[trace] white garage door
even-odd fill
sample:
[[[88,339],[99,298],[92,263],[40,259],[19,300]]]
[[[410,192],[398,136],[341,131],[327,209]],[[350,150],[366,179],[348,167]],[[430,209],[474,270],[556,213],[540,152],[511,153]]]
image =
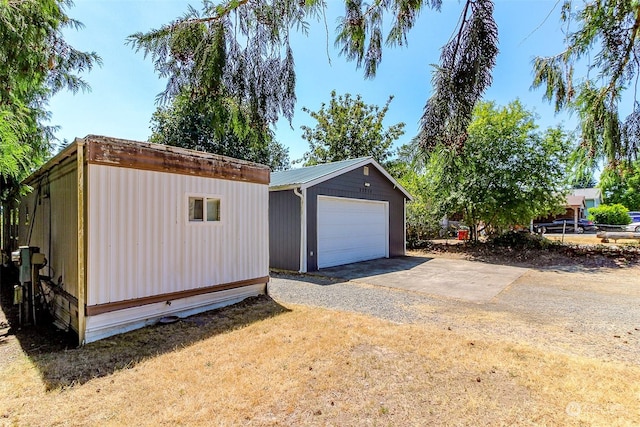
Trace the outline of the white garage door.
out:
[[[322,196],[318,196],[317,221],[318,251],[318,268],[323,268],[355,262],[379,258],[388,257],[388,202]]]

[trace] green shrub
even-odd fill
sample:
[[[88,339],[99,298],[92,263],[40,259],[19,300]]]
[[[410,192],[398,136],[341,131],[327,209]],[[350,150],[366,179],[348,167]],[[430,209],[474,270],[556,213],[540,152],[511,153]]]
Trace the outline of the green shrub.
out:
[[[618,204],[606,205],[604,204],[597,207],[589,208],[589,220],[590,220],[597,224],[616,225],[625,225],[630,223],[631,219],[628,214],[628,210],[625,206]]]

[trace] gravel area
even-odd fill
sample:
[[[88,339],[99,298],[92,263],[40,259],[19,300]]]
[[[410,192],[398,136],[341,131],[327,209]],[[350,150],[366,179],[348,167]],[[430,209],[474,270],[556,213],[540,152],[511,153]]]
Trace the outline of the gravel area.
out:
[[[412,323],[425,320],[423,314],[409,307],[434,300],[425,295],[416,293],[400,291],[388,288],[353,282],[342,282],[338,280],[317,276],[277,274],[272,274],[268,289],[269,295],[280,303],[294,303],[345,311],[357,312],[399,323]]]
[[[575,267],[562,266],[530,270],[488,303],[475,303],[433,296],[426,293],[406,291],[353,282],[347,282],[318,276],[274,273],[268,289],[269,295],[282,304],[302,304],[342,311],[357,312],[400,323],[432,324],[467,335],[472,339],[498,340],[531,345],[542,349],[605,360],[621,361],[634,365],[640,365],[640,267],[611,269],[610,268],[585,270]]]

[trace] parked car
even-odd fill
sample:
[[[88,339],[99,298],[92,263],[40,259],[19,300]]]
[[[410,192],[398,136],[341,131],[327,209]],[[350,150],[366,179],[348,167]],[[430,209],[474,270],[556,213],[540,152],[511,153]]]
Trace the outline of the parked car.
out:
[[[638,220],[627,225],[626,227],[626,231],[639,232],[640,232],[640,220]]]
[[[534,230],[540,233],[546,233],[561,232],[564,230],[569,233],[574,233],[574,225],[575,223],[573,219],[559,219],[549,223],[542,223],[534,224]],[[577,233],[592,232],[596,231],[596,227],[593,222],[585,219],[579,219],[578,222]]]
[[[632,221],[632,223],[639,222],[640,222],[640,211],[631,211],[627,213],[630,217]]]

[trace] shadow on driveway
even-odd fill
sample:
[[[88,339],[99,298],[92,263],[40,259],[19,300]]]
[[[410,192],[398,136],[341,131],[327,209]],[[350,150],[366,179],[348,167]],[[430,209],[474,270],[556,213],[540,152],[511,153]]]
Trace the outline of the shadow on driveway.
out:
[[[418,292],[481,303],[489,301],[526,272],[526,268],[499,265],[455,259],[412,256],[406,256],[386,259],[379,259],[324,269],[318,271],[318,275],[345,280]]]
[[[384,258],[338,266],[319,270],[318,275],[340,279],[353,280],[392,273],[407,271],[415,268],[434,259],[429,257],[409,256],[399,256],[401,257]]]

